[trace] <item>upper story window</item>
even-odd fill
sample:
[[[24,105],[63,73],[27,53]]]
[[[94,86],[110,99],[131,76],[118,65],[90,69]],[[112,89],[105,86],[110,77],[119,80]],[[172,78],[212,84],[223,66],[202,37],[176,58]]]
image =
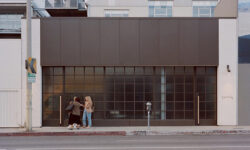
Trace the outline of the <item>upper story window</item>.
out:
[[[214,15],[214,10],[218,2],[216,1],[194,1],[193,4],[193,17],[213,17]]]
[[[168,6],[149,6],[149,16],[152,17],[171,17],[172,15],[172,7]]]
[[[20,33],[21,31],[21,17],[24,15],[18,14],[0,14],[0,33]]]
[[[45,8],[48,9],[78,9],[78,0],[45,0]]]
[[[216,7],[212,6],[194,6],[193,9],[193,16],[196,17],[213,17],[214,15],[214,8]]]
[[[106,17],[128,17],[129,15],[129,10],[104,10],[105,16]]]
[[[172,15],[172,4],[170,2],[162,1],[150,1],[149,4],[149,17],[171,17]]]

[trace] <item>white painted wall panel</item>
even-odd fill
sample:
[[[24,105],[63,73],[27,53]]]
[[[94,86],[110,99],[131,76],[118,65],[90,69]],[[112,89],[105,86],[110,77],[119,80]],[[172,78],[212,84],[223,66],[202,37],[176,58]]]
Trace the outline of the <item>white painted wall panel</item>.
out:
[[[33,19],[32,22],[32,54],[35,59],[36,57],[37,63],[37,71],[36,82],[32,84],[33,92],[32,90],[33,102],[33,122],[33,126],[37,127],[41,127],[42,125],[42,72],[40,62],[40,19]]]
[[[1,76],[0,81],[0,89],[20,89],[21,87],[21,44],[21,40],[19,39],[0,39],[0,72]]]
[[[192,17],[193,15],[193,10],[192,6],[190,7],[183,7],[173,6],[172,10],[174,11],[172,13],[173,17]]]
[[[88,9],[88,17],[105,17],[104,9],[105,10],[128,10],[129,14],[127,15],[130,17],[148,17],[149,13],[148,11],[148,7],[147,6],[139,7],[97,7],[89,6]]]
[[[21,94],[20,90],[12,90],[8,89],[10,90],[0,90],[0,127],[20,127],[21,125]]]
[[[192,0],[174,0],[174,6],[179,7],[192,7]]]
[[[21,48],[21,40],[19,39],[0,39],[0,76],[1,74],[0,81],[0,127],[17,127],[21,126],[21,108],[22,110],[21,101]]]
[[[237,109],[238,105],[238,26],[237,19],[220,19],[219,22],[219,56],[218,79],[218,93],[217,97],[218,105],[217,109],[218,111],[218,125],[237,125],[238,111]],[[229,65],[231,73],[227,71],[227,65]]]

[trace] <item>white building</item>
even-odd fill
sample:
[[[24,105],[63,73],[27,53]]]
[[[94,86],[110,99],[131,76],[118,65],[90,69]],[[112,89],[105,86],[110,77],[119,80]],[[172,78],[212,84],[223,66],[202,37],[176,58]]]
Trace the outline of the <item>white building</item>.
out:
[[[88,8],[88,17],[147,17],[148,15],[148,1],[146,0],[135,0],[137,1],[131,0],[125,0],[127,1],[119,0],[100,0],[102,1],[94,0],[90,0],[87,2]]]
[[[161,1],[153,0],[135,0],[137,1],[129,0],[125,1],[121,0],[90,0],[86,2],[88,7],[88,17],[214,17],[214,10],[219,0],[191,0],[159,0]]]

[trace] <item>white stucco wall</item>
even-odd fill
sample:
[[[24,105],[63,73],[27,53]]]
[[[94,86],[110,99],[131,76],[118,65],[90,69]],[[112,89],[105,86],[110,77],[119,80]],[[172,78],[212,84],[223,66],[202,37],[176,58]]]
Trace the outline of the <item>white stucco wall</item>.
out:
[[[193,4],[192,0],[174,0],[173,4],[172,13],[173,17],[192,17],[193,15],[193,9],[192,4]]]
[[[21,39],[0,39],[0,72],[1,76],[0,81],[0,127],[17,127],[21,126],[21,91],[22,93],[21,86]]]
[[[103,7],[99,6],[95,7],[89,6],[88,9],[88,17],[105,17],[104,9],[105,10],[128,10],[129,12],[128,16],[131,17],[148,17],[149,13],[148,11],[148,7],[147,6],[143,7]]]
[[[37,69],[36,82],[32,84],[32,123],[33,127],[41,127],[42,123],[42,84],[41,86],[42,81],[41,76],[42,78],[41,72],[42,74],[40,63],[40,19],[32,19],[32,57],[37,59]],[[22,97],[23,101],[22,103],[23,107],[22,112],[22,117],[24,118],[22,123],[24,124],[26,119],[26,80],[27,76],[26,74],[27,72],[25,68],[22,68],[22,90],[23,88]],[[22,64],[23,66],[27,56],[26,49],[26,23],[24,19],[22,21]]]
[[[238,105],[238,24],[237,19],[220,19],[219,22],[219,56],[218,79],[217,85],[218,89],[217,99],[218,121],[218,125],[237,125],[238,121],[238,109],[237,111]],[[229,65],[231,73],[227,71],[227,65]]]
[[[172,10],[173,12],[172,13],[173,17],[192,17],[193,15],[193,8],[191,7],[181,7],[173,6]]]

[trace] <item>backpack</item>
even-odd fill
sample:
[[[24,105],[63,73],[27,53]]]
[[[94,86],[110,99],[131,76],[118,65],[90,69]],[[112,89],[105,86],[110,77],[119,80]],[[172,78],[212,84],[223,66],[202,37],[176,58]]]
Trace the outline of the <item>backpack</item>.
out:
[[[68,106],[67,106],[65,110],[70,112],[71,111],[72,111],[74,107],[74,103],[71,101]]]

